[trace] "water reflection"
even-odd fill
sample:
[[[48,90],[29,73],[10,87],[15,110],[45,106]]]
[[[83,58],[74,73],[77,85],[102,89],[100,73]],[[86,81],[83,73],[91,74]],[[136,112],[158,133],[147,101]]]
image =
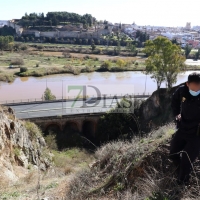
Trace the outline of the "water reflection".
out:
[[[23,82],[25,82],[29,80],[29,77],[20,77],[20,80]]]
[[[134,86],[134,93],[143,93],[145,90],[145,79],[146,81],[146,93],[151,93],[156,90],[157,86],[156,87],[156,82],[151,79],[150,75],[146,75],[141,72],[129,72],[116,72],[112,73],[108,72],[104,72],[98,73],[99,72],[87,73],[83,73],[79,75],[66,74],[58,75],[53,75],[46,77],[37,77],[39,78],[31,77],[24,77],[16,78],[12,84],[4,83],[0,83],[0,101],[11,100],[40,98],[44,92],[46,88],[46,84],[50,88],[52,92],[57,98],[62,97],[62,87],[64,96],[66,96],[68,85],[83,85],[87,84],[92,85],[101,85],[106,87],[104,92],[109,94],[114,93],[128,92],[124,88],[119,86],[128,84]],[[187,72],[180,74],[177,81],[176,85],[181,83],[187,80],[187,76],[193,71],[187,71]],[[165,83],[162,83],[161,87],[165,87]],[[109,87],[109,85],[113,85],[116,87]],[[63,87],[62,84],[62,79],[63,81]]]

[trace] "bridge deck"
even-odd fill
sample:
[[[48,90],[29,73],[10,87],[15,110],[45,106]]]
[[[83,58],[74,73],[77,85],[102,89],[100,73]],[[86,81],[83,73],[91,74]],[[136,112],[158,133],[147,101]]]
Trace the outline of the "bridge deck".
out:
[[[84,106],[84,104],[83,100],[77,100],[75,103],[74,100],[64,100],[66,101],[58,100],[54,101],[30,102],[13,103],[5,104],[3,105],[9,106],[13,109],[18,119],[28,119],[45,117],[58,116],[66,116],[83,114],[96,113],[104,113],[113,108],[119,103],[122,97],[118,97],[117,99],[109,98],[105,100],[99,100],[99,101],[95,106],[95,103],[89,104],[90,103],[86,104],[88,106]],[[134,98],[146,98],[150,96],[151,95],[135,95]]]

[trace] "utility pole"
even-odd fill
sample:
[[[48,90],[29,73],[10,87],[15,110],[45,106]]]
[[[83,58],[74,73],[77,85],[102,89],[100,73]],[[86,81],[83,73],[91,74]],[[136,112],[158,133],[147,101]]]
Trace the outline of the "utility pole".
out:
[[[145,95],[146,89],[146,83],[147,79],[147,75],[146,73],[145,85],[144,95]]]
[[[63,79],[62,81],[62,117],[63,115]]]
[[[47,68],[45,68],[46,70],[46,90],[47,88]]]
[[[61,121],[61,129],[63,133],[63,80],[61,80],[62,82],[62,108]]]

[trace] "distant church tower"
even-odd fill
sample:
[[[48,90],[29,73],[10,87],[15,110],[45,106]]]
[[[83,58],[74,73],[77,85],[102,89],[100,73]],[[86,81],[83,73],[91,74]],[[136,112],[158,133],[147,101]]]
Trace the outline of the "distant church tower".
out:
[[[191,22],[187,22],[186,25],[186,27],[185,28],[189,30],[191,29]]]

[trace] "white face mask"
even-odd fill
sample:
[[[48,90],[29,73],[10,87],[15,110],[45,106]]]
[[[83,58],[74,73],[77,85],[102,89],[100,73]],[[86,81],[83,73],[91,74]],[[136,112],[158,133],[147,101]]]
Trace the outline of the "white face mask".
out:
[[[192,90],[189,89],[189,91],[192,96],[196,96],[200,94],[200,90],[199,90],[196,92]]]

